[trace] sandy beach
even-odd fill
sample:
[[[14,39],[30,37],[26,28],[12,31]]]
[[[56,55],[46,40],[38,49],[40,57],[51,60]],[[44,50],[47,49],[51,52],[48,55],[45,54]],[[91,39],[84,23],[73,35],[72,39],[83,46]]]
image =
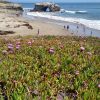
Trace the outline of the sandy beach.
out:
[[[52,23],[48,23],[38,20],[32,20],[24,18],[21,16],[12,15],[3,13],[0,13],[0,30],[1,32],[6,31],[11,31],[15,33],[9,34],[5,34],[7,35],[2,34],[1,36],[23,36],[30,35],[37,36],[39,32],[40,37],[42,34],[42,36],[45,35],[52,35],[56,36],[54,35],[63,36],[70,35],[72,34],[65,29],[64,28],[63,26],[57,25]]]
[[[19,15],[9,13],[9,15],[6,11],[6,13],[2,13],[1,11],[0,16],[0,37],[17,36],[25,36],[30,35],[35,36],[39,35],[40,36],[46,35],[57,36],[66,36],[70,35],[73,36],[71,35],[82,36],[91,36],[91,32],[92,32],[92,36],[100,37],[100,30],[96,30],[88,27],[79,23],[71,23],[70,21],[68,22],[52,20],[44,18],[34,17],[36,18],[32,17],[34,18],[27,18],[30,16],[24,15],[26,16],[22,15],[18,16]],[[67,24],[70,27],[68,31],[67,29]],[[65,24],[66,28],[64,30],[64,26]]]

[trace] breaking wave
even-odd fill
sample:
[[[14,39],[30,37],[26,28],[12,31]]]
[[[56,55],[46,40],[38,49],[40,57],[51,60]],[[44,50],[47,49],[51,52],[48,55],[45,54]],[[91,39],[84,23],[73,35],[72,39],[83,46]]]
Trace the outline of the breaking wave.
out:
[[[64,21],[69,22],[82,24],[90,28],[91,28],[95,29],[100,30],[100,20],[90,20],[79,18],[65,17],[56,16],[50,13],[36,12],[28,12],[27,15],[37,17],[46,18],[60,21]]]
[[[67,10],[63,9],[59,10],[61,11],[59,12],[64,13],[77,14],[87,14],[89,12],[82,10],[84,11],[78,11],[80,10],[74,11]]]

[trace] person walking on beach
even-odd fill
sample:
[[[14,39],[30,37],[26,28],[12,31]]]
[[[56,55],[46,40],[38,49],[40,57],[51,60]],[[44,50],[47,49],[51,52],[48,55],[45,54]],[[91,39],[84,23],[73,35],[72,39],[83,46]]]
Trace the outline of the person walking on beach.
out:
[[[37,35],[41,34],[40,33],[40,29],[38,29],[38,31]]]
[[[69,30],[69,25],[67,25],[67,30]]]
[[[64,26],[64,30],[66,28],[65,24]]]
[[[77,24],[77,29],[79,29],[79,26]]]
[[[79,28],[78,24],[76,28],[77,28],[77,34],[79,30]]]
[[[92,30],[91,32],[91,37],[92,35]]]
[[[85,35],[85,26],[83,26],[83,31]]]

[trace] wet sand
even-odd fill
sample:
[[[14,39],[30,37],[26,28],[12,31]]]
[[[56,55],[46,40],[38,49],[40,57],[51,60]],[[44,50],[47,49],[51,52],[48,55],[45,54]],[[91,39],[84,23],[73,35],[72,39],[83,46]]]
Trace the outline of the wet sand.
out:
[[[95,29],[91,28],[88,27],[80,23],[76,23],[75,21],[75,23],[63,21],[59,21],[50,19],[42,18],[36,18],[33,20],[37,19],[41,21],[43,21],[47,23],[58,25],[63,27],[64,26],[65,26],[67,30],[67,26],[69,26],[69,30],[68,30],[72,35],[79,36],[87,36],[100,37],[100,30]]]

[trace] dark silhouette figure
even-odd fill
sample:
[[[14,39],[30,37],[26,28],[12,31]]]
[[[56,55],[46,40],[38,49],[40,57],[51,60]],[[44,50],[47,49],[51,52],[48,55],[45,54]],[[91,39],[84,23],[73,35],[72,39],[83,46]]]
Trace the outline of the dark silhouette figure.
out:
[[[79,26],[77,26],[77,29],[79,29]]]
[[[67,30],[69,30],[69,25],[67,25]]]
[[[40,34],[40,30],[38,28],[38,36]]]
[[[91,30],[91,37],[93,33]]]
[[[66,28],[65,24],[64,26],[64,30]]]
[[[79,27],[78,25],[77,28],[77,32],[78,34]]]

